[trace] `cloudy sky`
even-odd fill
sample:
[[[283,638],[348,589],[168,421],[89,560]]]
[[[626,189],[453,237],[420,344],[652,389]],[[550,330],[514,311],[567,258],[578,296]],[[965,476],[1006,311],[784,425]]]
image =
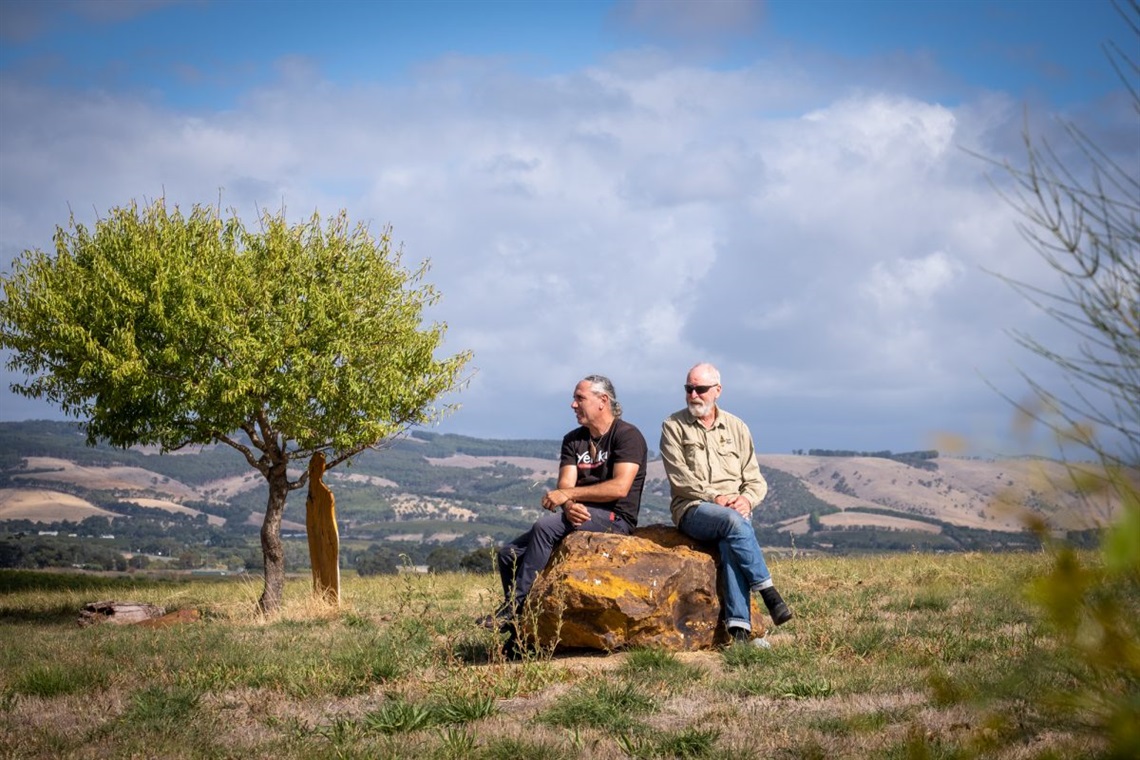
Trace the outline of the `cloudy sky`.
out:
[[[470,382],[438,430],[492,438],[557,438],[574,425],[568,402],[575,381],[594,371],[612,377],[627,415],[656,447],[660,419],[682,405],[684,374],[695,361],[712,361],[723,370],[722,405],[748,421],[763,453],[815,447],[906,450],[940,445],[940,434],[956,434],[979,453],[1025,452],[1040,444],[1013,437],[1011,398],[1026,394],[1021,370],[1050,383],[1052,370],[1018,348],[1008,333],[1019,329],[1060,347],[1069,339],[996,275],[1055,290],[1055,276],[1018,234],[1015,215],[994,189],[1008,181],[977,155],[1021,163],[1023,127],[1055,139],[1062,119],[1076,121],[1125,165],[1140,166],[1135,114],[1101,48],[1108,41],[1136,48],[1110,1],[791,2],[732,0],[278,2],[170,0],[5,0],[0,3],[0,270],[25,248],[46,247],[71,210],[87,224],[114,206],[161,196],[181,205],[222,202],[252,220],[259,208],[286,209],[297,219],[344,210],[377,231],[390,223],[408,261],[431,260],[430,278],[444,297],[430,317],[448,322],[447,349],[475,351]],[[60,418],[57,410],[10,394],[7,370],[0,372],[0,419]]]

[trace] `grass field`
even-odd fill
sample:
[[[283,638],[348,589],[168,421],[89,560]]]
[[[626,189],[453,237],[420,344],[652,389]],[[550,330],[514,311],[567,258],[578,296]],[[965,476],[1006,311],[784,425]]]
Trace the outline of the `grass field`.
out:
[[[1096,699],[1117,698],[1140,706],[1140,684],[1103,681],[1051,628],[1025,594],[1028,583],[1051,572],[1050,554],[773,557],[772,572],[798,618],[769,636],[771,649],[737,646],[718,651],[676,654],[653,650],[578,655],[540,654],[518,663],[502,659],[495,634],[474,627],[472,620],[495,606],[497,580],[489,575],[408,575],[361,578],[348,572],[339,610],[310,600],[308,577],[290,580],[282,613],[268,620],[255,614],[262,581],[143,578],[0,571],[0,757],[23,758],[699,758],[1062,758],[1107,756],[1111,747]],[[110,598],[200,610],[201,621],[159,629],[104,624],[81,629],[76,622],[84,603]],[[1140,615],[1140,599],[1133,584],[1117,595],[1133,621]]]

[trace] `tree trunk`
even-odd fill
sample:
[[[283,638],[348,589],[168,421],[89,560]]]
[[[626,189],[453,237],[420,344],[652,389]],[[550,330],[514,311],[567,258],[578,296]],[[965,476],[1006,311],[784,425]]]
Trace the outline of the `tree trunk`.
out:
[[[269,493],[265,517],[260,533],[263,552],[265,586],[259,602],[259,607],[263,613],[272,613],[279,609],[283,596],[285,577],[285,567],[283,546],[281,538],[281,524],[288,491],[288,482],[285,462],[273,467],[267,479]]]

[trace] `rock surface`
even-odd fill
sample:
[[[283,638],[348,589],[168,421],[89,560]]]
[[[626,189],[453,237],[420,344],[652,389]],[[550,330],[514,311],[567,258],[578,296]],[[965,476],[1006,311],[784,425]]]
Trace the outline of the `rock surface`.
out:
[[[533,607],[525,616],[522,627],[541,647],[562,650],[582,648],[610,651],[630,647],[652,647],[675,651],[693,651],[713,648],[724,641],[723,628],[719,626],[720,605],[717,593],[715,550],[692,541],[671,526],[653,525],[638,529],[630,536],[584,532],[573,533],[564,539],[535,583],[529,596]],[[763,633],[763,621],[753,607],[753,635]]]

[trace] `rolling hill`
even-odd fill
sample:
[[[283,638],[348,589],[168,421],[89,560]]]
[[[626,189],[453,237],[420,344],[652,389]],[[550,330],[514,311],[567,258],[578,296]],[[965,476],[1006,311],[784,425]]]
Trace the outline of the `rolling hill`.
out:
[[[980,460],[937,456],[936,452],[862,454],[813,451],[807,454],[763,454],[758,457],[771,491],[753,518],[765,544],[847,550],[915,547],[941,549],[1025,546],[1025,515],[1042,517],[1057,531],[1090,531],[1104,525],[1116,514],[1119,505],[1107,493],[1074,494],[1068,465],[1041,459]],[[217,445],[162,456],[153,451],[87,447],[75,424],[59,422],[0,423],[0,522],[18,520],[49,524],[104,516],[112,521],[181,518],[201,521],[220,530],[248,530],[260,525],[265,499],[264,481],[234,452]],[[327,472],[326,481],[335,494],[338,520],[344,541],[448,544],[469,548],[490,545],[525,529],[538,514],[539,495],[553,484],[557,469],[558,441],[499,441],[417,432],[381,450],[362,453],[351,465]],[[668,522],[668,487],[661,461],[655,458],[648,466],[641,524]],[[291,493],[282,530],[295,535],[304,531],[304,490]]]

